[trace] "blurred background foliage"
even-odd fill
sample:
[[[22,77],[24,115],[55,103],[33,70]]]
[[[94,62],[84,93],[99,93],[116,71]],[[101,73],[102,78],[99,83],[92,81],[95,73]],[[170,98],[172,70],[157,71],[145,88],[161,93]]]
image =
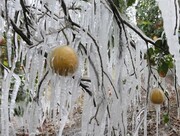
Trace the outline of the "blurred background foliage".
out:
[[[156,2],[156,0],[138,0],[137,3],[136,2],[136,0],[126,0],[126,3],[125,0],[113,0],[115,4],[119,9],[120,12],[124,14],[125,14],[126,9],[131,6],[136,3],[136,13],[137,26],[149,37],[153,39],[156,39],[157,37],[161,37],[161,35],[163,31],[163,21],[161,15],[161,13]]]
[[[139,0],[139,1],[136,7],[137,11],[136,16],[137,22],[137,26],[149,37],[155,40],[159,37],[161,37],[161,35],[163,31],[163,21],[161,15],[161,13],[155,0]]]
[[[161,14],[161,12],[156,2],[156,0],[137,0],[139,1],[133,0],[127,0],[125,4],[125,1],[123,0],[114,0],[115,4],[118,6],[119,10],[121,13],[125,13],[126,9],[134,4],[135,4],[136,12],[136,19],[138,28],[140,28],[144,34],[155,41],[155,46],[150,46],[145,55],[144,59],[148,60],[147,61],[147,64],[151,65],[158,73],[160,77],[165,77],[169,70],[173,68],[174,64],[173,56],[170,54],[168,45],[167,44],[167,40],[166,40],[163,28],[163,20]]]

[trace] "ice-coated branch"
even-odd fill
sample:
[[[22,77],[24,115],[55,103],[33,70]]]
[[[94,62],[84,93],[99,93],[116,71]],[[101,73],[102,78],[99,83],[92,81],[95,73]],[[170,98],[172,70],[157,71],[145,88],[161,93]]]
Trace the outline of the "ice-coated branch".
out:
[[[42,17],[43,19],[44,15],[48,15],[46,16],[51,17],[51,14],[48,13],[48,11],[42,11],[41,9],[33,7],[27,6],[25,7],[29,9],[34,9],[38,11],[43,15],[39,17],[38,22]],[[55,14],[54,13],[52,18],[57,21],[59,20],[57,19],[62,19],[57,15]],[[55,17],[56,17],[56,18],[55,19]]]
[[[122,24],[122,23],[129,27],[131,29],[139,35],[144,41],[153,44],[151,45],[155,45],[154,41],[145,35],[140,29],[135,26],[134,26],[124,19],[123,18],[120,13],[118,9],[112,0],[108,0],[107,3],[109,3],[109,5],[112,11],[115,16],[116,21],[117,21],[119,27],[121,27],[120,24]]]
[[[177,6],[177,2],[176,1],[178,0],[174,0],[175,11],[176,21],[175,22],[174,35],[176,35],[176,32],[178,24],[178,13]]]
[[[67,8],[65,3],[64,0],[61,0],[61,4],[63,11],[65,15],[66,17],[67,15]]]
[[[147,87],[146,98],[147,96],[146,103],[147,106],[148,102],[149,94],[150,88],[150,78],[152,73],[155,77],[155,75],[153,73],[151,65],[150,59],[149,55],[150,57],[148,50],[149,46],[148,48],[148,43],[146,43],[147,51],[148,56],[147,54],[148,64],[148,74]],[[156,77],[156,79],[157,79],[157,78]],[[159,82],[159,81],[158,80],[158,82]]]
[[[70,43],[66,34],[64,30],[62,30],[62,32],[67,42],[67,45],[69,45],[69,43]]]
[[[113,83],[108,74],[104,71],[103,72],[108,79],[111,85],[112,86],[115,93],[117,100],[119,98],[117,92]]]
[[[27,36],[29,40],[30,38],[30,31],[28,25],[28,19],[26,13],[28,13],[28,10],[27,10],[23,1],[24,0],[20,0],[20,2],[22,9],[24,17],[25,26],[27,31]]]
[[[33,45],[32,41],[30,41],[30,39],[24,34],[22,30],[18,28],[12,20],[10,20],[12,26],[15,32],[19,34],[24,41],[29,45]]]
[[[96,121],[98,127],[100,125],[98,120],[97,119],[97,115],[100,107],[100,103],[97,107],[96,111],[94,116],[92,116],[89,122],[90,125],[93,119]]]
[[[135,64],[134,63],[132,54],[130,49],[128,45],[127,48],[129,52],[130,56],[133,69],[134,73],[132,74],[134,74],[136,79],[137,79],[137,76],[135,68]]]
[[[87,88],[90,87],[86,85],[81,82],[80,81],[80,85],[84,91],[85,91],[90,95],[88,96],[92,96],[92,92]]]
[[[96,76],[98,83],[98,87],[100,84],[98,74],[98,73],[94,64],[90,56],[88,56],[89,63],[90,63],[93,69]],[[87,56],[87,51],[85,47],[80,43],[80,46],[84,51]]]
[[[99,56],[101,69],[102,85],[101,87],[103,87],[103,82],[104,78],[103,71],[103,67],[102,56],[101,55],[99,46],[96,40],[92,35],[93,34],[89,34],[91,33],[87,31],[79,25],[71,20],[70,18],[69,20],[72,25],[72,28],[74,26],[78,28],[79,29],[83,30],[83,32],[87,33],[87,35],[91,38],[95,45]],[[89,56],[88,58],[90,58]]]

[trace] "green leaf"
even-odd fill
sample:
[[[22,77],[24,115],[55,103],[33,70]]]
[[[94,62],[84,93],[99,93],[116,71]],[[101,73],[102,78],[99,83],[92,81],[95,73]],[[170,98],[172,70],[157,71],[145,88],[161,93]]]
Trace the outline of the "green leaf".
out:
[[[127,3],[127,5],[128,7],[133,5],[135,2],[135,0],[128,0]]]
[[[141,25],[150,25],[152,23],[148,21],[142,21],[138,23]]]
[[[159,38],[155,41],[155,52],[157,53],[161,52],[162,44],[162,40],[163,39]]]
[[[166,75],[168,71],[168,64],[162,60],[159,64],[158,67],[158,73],[162,73]]]
[[[148,54],[150,58],[151,58],[151,57],[154,53],[154,52],[153,48],[149,48],[148,50]]]
[[[4,60],[3,63],[4,66],[8,67],[9,65],[8,66],[8,61],[6,60]]]
[[[163,120],[165,124],[169,122],[169,115],[166,113],[164,113],[163,118]]]
[[[164,56],[165,60],[164,58],[165,61],[168,65],[169,69],[173,68],[174,67],[174,63],[173,56],[170,54]]]

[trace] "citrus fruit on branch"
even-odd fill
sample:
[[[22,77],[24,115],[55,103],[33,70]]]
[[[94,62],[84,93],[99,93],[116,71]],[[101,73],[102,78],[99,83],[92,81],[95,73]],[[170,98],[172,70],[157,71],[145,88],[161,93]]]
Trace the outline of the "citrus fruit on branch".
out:
[[[76,71],[78,67],[78,58],[77,54],[74,50],[74,49],[69,46],[65,45],[63,46],[59,46],[54,48],[50,54],[50,66],[53,71],[57,74],[61,75],[62,76],[68,76],[73,75]]]
[[[164,92],[160,89],[159,88],[155,88],[151,90],[150,95],[150,99],[153,104],[162,104],[164,102],[165,98]]]

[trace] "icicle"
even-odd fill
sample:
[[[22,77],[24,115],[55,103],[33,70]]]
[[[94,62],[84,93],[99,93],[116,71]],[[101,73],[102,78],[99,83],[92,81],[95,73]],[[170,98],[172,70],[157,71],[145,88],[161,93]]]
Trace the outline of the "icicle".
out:
[[[12,37],[13,35],[12,30],[12,26],[9,26],[7,33],[6,37],[7,35],[7,46],[8,58],[8,62],[10,68],[12,64],[11,57],[12,59]],[[12,1],[8,1],[7,4],[8,10],[8,14],[10,18],[14,18],[15,11],[14,7],[14,3]]]
[[[30,71],[29,75],[30,73],[29,80],[29,88],[32,94],[35,95],[35,90],[36,84],[37,80],[36,82],[37,78],[37,75],[38,61],[36,57],[38,56],[34,56],[34,57],[31,64],[30,70],[29,73]]]
[[[15,10],[14,3],[15,5],[14,1],[7,1],[8,13],[9,17],[12,19],[13,19],[15,14]]]
[[[30,84],[29,86],[30,76],[30,67],[32,62],[33,54],[34,53],[33,50],[28,50],[27,55],[26,52],[26,48],[27,47],[23,46],[22,54],[22,58],[21,62],[23,63],[24,59],[26,59],[25,69],[24,69],[26,76],[25,74],[26,78],[25,88],[29,88]]]
[[[1,34],[5,31],[5,27],[4,29],[5,26],[5,22],[4,19],[0,16],[0,34]],[[1,13],[3,10],[2,8],[4,7],[0,4],[0,14],[3,14]],[[3,2],[2,1],[2,3],[3,3]],[[1,11],[1,10],[2,10],[2,11]]]
[[[44,56],[43,56],[45,52],[46,51],[42,51],[43,53],[42,52],[43,55],[38,55],[38,59],[39,57],[38,62],[39,63],[37,71],[38,75],[38,79],[42,79],[44,72],[45,64],[45,60]],[[37,81],[40,82],[40,80]]]
[[[147,136],[147,114],[148,110],[146,105],[144,112],[144,136]]]
[[[2,84],[2,91],[1,106],[1,135],[8,136],[9,136],[9,106],[8,101],[9,95],[10,85],[11,81],[12,73],[7,73],[11,71],[8,71],[4,70],[4,78]]]
[[[15,33],[15,46],[14,44],[15,48],[15,54],[17,55],[15,55],[17,59],[16,61],[20,61],[20,58],[21,54],[20,56],[21,52],[21,49],[18,48],[21,47],[21,44],[17,43],[19,42],[17,41],[21,39],[18,39],[18,35],[19,34]],[[20,11],[17,17],[17,26],[19,26],[20,22],[19,21],[21,16],[21,12]],[[17,3],[17,2],[16,1],[16,3]]]
[[[88,94],[85,93],[84,98],[83,110],[82,117],[82,124],[81,131],[82,135],[86,135],[90,132],[87,130],[91,130],[92,133],[93,131],[92,126],[88,124],[92,115],[93,115],[94,109],[93,105],[88,103],[93,103],[92,99],[90,98]]]
[[[17,96],[17,92],[18,93],[21,82],[21,80],[18,75],[14,74],[13,75],[14,79],[15,77],[15,82],[13,90],[11,97],[10,110],[10,117],[11,119],[14,112],[15,102]]]
[[[36,102],[31,102],[33,103],[29,103],[28,107],[27,105],[27,110],[25,114],[26,117],[25,118],[27,121],[27,127],[30,135],[35,135],[37,131],[38,125],[39,127],[40,117],[42,117],[41,110],[37,104]]]
[[[160,115],[160,105],[155,105],[156,115],[156,136],[160,136],[159,135],[158,131],[159,132],[158,128],[158,124],[160,123],[159,113]]]
[[[142,124],[145,118],[143,116],[136,128],[134,134],[133,132],[133,136],[138,136],[138,134],[140,127]],[[146,130],[146,132],[147,132],[147,131]]]
[[[11,63],[12,51],[12,27],[10,27],[7,33],[7,44],[8,58],[8,62],[10,68],[12,63],[12,61]]]

